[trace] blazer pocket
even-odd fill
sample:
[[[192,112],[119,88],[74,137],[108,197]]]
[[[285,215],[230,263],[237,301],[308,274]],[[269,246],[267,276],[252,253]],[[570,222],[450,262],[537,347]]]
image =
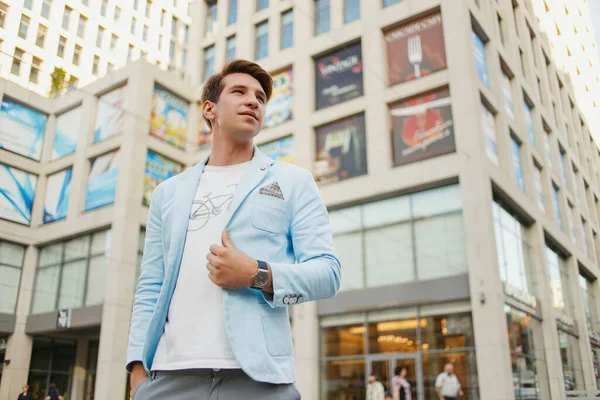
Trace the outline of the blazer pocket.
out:
[[[256,194],[253,201],[252,220],[253,226],[257,229],[275,234],[284,232],[287,225],[286,208],[286,204],[283,200],[267,195]]]
[[[291,339],[291,334],[287,317],[287,313],[276,312],[271,315],[261,315],[261,319],[263,327],[264,337],[267,350],[271,356],[276,357],[290,356],[292,353],[293,347]]]

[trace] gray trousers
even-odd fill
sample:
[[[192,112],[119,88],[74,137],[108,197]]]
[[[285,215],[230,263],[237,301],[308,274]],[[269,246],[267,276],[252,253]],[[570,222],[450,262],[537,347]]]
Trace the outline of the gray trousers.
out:
[[[298,400],[302,398],[293,384],[273,384],[255,381],[239,369],[221,369],[192,369],[190,370],[166,371],[156,371],[153,378],[148,378],[140,383],[133,394],[132,400],[162,400],[166,399],[189,400],[234,400],[238,399],[251,400],[257,399],[266,400]]]

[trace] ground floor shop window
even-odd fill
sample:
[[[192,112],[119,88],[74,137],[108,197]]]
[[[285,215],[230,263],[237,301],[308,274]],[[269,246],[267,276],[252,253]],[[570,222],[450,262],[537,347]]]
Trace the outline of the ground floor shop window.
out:
[[[99,341],[95,340],[96,341],[90,341],[88,347],[88,354],[86,370],[85,390],[84,399],[87,400],[95,400],[95,390],[96,376],[98,357]]]
[[[593,344],[592,349],[592,357],[594,370],[594,374],[596,382],[597,389],[599,389],[600,391],[600,347],[594,346]]]
[[[6,336],[2,336],[4,337],[0,337],[0,383],[1,385],[2,379],[4,363],[6,352],[8,337]]]
[[[467,399],[479,400],[472,323],[468,303],[461,303],[386,310],[321,318],[321,399],[332,400],[365,399],[368,375],[374,373],[387,391],[391,391],[391,384],[396,368],[405,367],[408,373],[406,380],[411,384],[412,398],[416,400],[440,400],[435,390],[436,379],[447,363],[453,363],[455,372]]]
[[[67,399],[69,398],[75,362],[76,348],[76,342],[74,341],[49,339],[45,338],[35,338],[33,344],[28,381],[27,383],[30,387],[30,391],[33,399],[43,399],[47,396],[48,389],[51,383],[55,384],[59,393]]]
[[[578,338],[565,331],[558,328],[559,346],[561,357],[564,379],[565,390],[584,390],[582,364],[579,351],[578,342]]]

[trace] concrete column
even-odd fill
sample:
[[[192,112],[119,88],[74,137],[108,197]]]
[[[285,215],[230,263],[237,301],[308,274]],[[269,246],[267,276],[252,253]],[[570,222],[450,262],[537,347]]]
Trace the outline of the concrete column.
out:
[[[320,375],[319,350],[319,328],[315,302],[312,302],[292,307],[293,317],[293,334],[296,360],[297,378],[296,386],[303,398],[312,399],[317,399],[320,397],[318,391],[321,374]]]
[[[32,337],[25,333],[25,327],[31,304],[34,286],[36,266],[38,257],[38,252],[37,248],[33,246],[29,246],[26,251],[21,276],[17,306],[15,331],[8,339],[5,359],[10,360],[10,364],[4,367],[2,380],[0,386],[0,399],[10,399],[17,398],[21,390],[22,385],[27,382],[32,348]]]
[[[111,252],[107,259],[107,272],[100,337],[95,394],[98,399],[117,399],[125,396],[127,374],[125,368],[132,302],[134,294],[140,215],[142,211],[140,205],[142,196],[144,168],[147,148],[139,143],[146,143],[149,127],[148,122],[128,115],[125,122],[125,130],[129,134],[124,136],[120,150],[122,154],[113,215]],[[139,63],[137,72],[132,73],[125,102],[126,108],[136,115],[150,115],[153,81],[152,75],[148,73],[147,64]]]
[[[87,367],[88,352],[89,340],[78,340],[77,343],[76,357],[69,400],[83,400],[85,397],[85,390]]]
[[[473,110],[480,109],[480,98],[477,85],[472,78],[475,74],[472,49],[471,22],[468,14],[457,5],[455,0],[446,0],[441,3],[447,56],[449,79],[453,84],[450,88],[452,99],[452,108],[456,146],[461,160],[459,177],[463,204],[463,215],[467,248],[472,313],[480,396],[481,399],[510,400],[514,398],[507,326],[503,311],[504,299],[503,287],[498,271],[495,241],[488,239],[495,237],[492,210],[493,196],[488,168],[489,163],[484,150],[483,135],[465,135],[464,132],[481,132],[480,118],[473,118]]]

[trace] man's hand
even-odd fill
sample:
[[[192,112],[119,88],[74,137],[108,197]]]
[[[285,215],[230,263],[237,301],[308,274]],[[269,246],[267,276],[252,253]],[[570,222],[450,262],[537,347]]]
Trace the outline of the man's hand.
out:
[[[208,262],[206,266],[209,271],[209,277],[213,283],[223,288],[230,289],[237,289],[245,287],[252,286],[254,276],[258,270],[258,262],[245,254],[234,245],[228,233],[228,229],[224,229],[222,236],[223,246],[217,245],[210,246],[210,252],[207,256]]]
[[[131,396],[135,391],[140,383],[148,377],[148,375],[145,370],[142,363],[138,362],[133,365],[131,375],[130,373],[130,378]]]

